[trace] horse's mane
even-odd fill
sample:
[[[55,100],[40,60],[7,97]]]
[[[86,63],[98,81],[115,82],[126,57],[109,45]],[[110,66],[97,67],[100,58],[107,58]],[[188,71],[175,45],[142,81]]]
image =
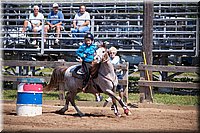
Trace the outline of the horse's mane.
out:
[[[109,61],[109,56],[108,51],[105,47],[106,52],[102,60],[103,62],[108,61]]]
[[[64,82],[64,75],[67,68],[66,66],[62,66],[55,68],[51,76],[50,82],[49,83],[44,89],[44,90],[49,91],[55,88],[58,88],[58,83],[60,82]]]
[[[98,71],[101,63],[97,63],[94,61],[93,60],[92,65],[91,74],[92,78],[97,78],[98,74]],[[107,50],[105,46],[100,46],[104,48],[105,48],[106,51],[104,52],[106,52],[102,60],[102,62],[108,61],[109,59],[109,55]]]
[[[98,74],[98,69],[99,71],[100,64],[95,62],[92,62],[91,73],[92,78],[97,78]]]

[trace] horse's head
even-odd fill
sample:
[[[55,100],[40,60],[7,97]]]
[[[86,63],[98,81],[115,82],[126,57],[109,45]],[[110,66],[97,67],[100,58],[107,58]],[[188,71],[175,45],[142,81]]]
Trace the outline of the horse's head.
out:
[[[94,62],[98,63],[107,61],[108,59],[109,61],[109,56],[106,48],[104,47],[99,47],[96,51],[94,59]]]

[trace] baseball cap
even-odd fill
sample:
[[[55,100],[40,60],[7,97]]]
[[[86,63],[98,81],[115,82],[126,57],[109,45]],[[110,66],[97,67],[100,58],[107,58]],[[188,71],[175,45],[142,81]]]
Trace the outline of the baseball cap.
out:
[[[59,4],[55,3],[54,2],[53,7],[58,7],[58,5]]]

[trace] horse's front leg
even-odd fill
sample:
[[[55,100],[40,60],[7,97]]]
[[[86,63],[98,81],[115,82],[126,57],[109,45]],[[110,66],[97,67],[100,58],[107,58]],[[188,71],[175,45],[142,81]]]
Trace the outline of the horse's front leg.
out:
[[[119,111],[117,107],[116,100],[115,98],[112,98],[113,105],[112,105],[114,109],[114,114],[117,116],[121,117],[121,113],[120,115]]]
[[[124,112],[126,115],[130,115],[131,113],[127,106],[126,105],[122,100],[121,98],[116,96],[114,92],[112,90],[106,89],[106,91],[108,94],[109,95],[113,98],[117,100],[124,110]]]

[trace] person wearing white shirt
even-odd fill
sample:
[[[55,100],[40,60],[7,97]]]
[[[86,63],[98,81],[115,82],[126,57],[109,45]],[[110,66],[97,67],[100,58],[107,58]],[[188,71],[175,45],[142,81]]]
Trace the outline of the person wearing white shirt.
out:
[[[74,37],[82,37],[86,34],[83,34],[87,32],[90,30],[90,14],[86,11],[86,7],[85,5],[81,5],[79,8],[79,12],[75,15],[73,23],[73,29],[72,27],[71,32],[73,36]],[[78,33],[80,34],[75,34]]]
[[[36,5],[33,7],[34,13],[31,13],[29,16],[29,20],[25,20],[23,26],[22,32],[23,34],[26,30],[33,31],[35,33],[41,31],[42,29],[42,19],[44,19],[44,15],[43,14],[39,12],[39,7]],[[36,44],[36,39],[34,39],[32,43],[32,44]],[[36,37],[36,34],[33,34],[33,37]]]
[[[109,50],[110,60],[113,65],[116,65],[120,63],[120,57],[115,54],[117,54],[117,50],[116,48],[112,46],[112,48],[111,46]],[[124,90],[123,86],[122,85],[118,85],[116,91],[120,92],[119,93],[120,98],[123,100]],[[115,70],[116,76],[117,74],[118,79],[122,79],[123,78],[122,75],[122,71],[120,70]],[[108,97],[104,103],[103,107],[105,107],[108,103],[109,102],[113,101],[112,100],[110,96],[109,99]],[[113,110],[114,106],[113,108],[113,104],[111,107],[111,110]]]

